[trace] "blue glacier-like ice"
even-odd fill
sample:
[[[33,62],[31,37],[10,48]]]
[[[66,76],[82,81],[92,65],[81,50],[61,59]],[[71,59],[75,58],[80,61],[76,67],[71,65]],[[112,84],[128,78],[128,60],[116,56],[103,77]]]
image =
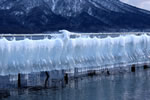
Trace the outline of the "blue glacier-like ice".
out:
[[[9,41],[5,38],[0,39],[0,75],[14,75],[20,73],[27,73],[45,71],[57,70],[66,69],[83,68],[98,67],[102,68],[108,66],[106,65],[126,64],[131,63],[146,62],[150,60],[150,36],[144,34],[140,36],[132,35],[121,36],[113,38],[111,37],[104,38],[100,38],[94,37],[96,38],[85,37],[71,38],[69,37],[70,33],[64,31],[63,37],[58,37],[50,39],[46,38],[41,40],[35,40],[27,39],[27,38],[23,40],[15,40]]]

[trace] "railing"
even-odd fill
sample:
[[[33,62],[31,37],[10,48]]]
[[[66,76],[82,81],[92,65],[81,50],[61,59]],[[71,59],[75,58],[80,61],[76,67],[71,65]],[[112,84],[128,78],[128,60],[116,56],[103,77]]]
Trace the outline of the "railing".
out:
[[[130,34],[135,35],[140,35],[145,34],[150,35],[150,32],[117,32],[103,33],[76,33],[70,32],[70,35],[73,36],[82,36],[86,35],[84,36],[97,35],[132,35]],[[0,37],[25,37],[40,36],[52,36],[52,37],[56,36],[60,36],[63,34],[60,34],[64,32],[59,33],[59,32],[55,34],[38,33],[32,34],[0,34]]]

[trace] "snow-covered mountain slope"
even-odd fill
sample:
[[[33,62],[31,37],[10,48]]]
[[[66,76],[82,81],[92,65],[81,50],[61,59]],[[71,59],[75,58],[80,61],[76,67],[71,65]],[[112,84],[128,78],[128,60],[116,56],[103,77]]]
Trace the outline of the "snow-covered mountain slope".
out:
[[[148,30],[150,26],[149,19],[150,21],[150,12],[145,10],[140,9],[123,3],[118,0],[0,0],[0,32],[35,32],[52,31],[62,29],[67,29],[73,31],[95,32],[102,31],[113,31],[134,30]]]

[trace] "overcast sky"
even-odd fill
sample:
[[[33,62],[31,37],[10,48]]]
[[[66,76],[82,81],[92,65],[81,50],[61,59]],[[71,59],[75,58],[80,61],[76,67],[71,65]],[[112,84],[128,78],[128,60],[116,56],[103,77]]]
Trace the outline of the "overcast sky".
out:
[[[145,9],[150,10],[150,0],[119,0],[129,4],[136,6],[140,8],[141,8]]]

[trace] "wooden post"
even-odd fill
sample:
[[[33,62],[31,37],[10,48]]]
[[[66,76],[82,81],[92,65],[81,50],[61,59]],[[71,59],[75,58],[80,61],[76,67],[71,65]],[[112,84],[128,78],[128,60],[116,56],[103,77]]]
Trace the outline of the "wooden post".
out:
[[[145,69],[149,68],[148,67],[145,63],[144,68]]]
[[[78,77],[78,68],[74,68],[74,77]]]
[[[96,75],[96,71],[95,70],[91,70],[88,72],[88,76],[92,77]]]
[[[21,88],[21,75],[22,74],[18,73],[18,88]]]
[[[135,70],[135,65],[132,65],[131,70],[131,72],[135,72],[136,68]]]
[[[68,80],[69,80],[67,72],[64,77],[64,80],[66,84],[68,84]]]
[[[110,75],[110,73],[108,69],[107,71],[107,75]]]
[[[44,86],[46,89],[47,86],[49,77],[50,77],[47,71],[44,73],[46,74],[46,78]]]

